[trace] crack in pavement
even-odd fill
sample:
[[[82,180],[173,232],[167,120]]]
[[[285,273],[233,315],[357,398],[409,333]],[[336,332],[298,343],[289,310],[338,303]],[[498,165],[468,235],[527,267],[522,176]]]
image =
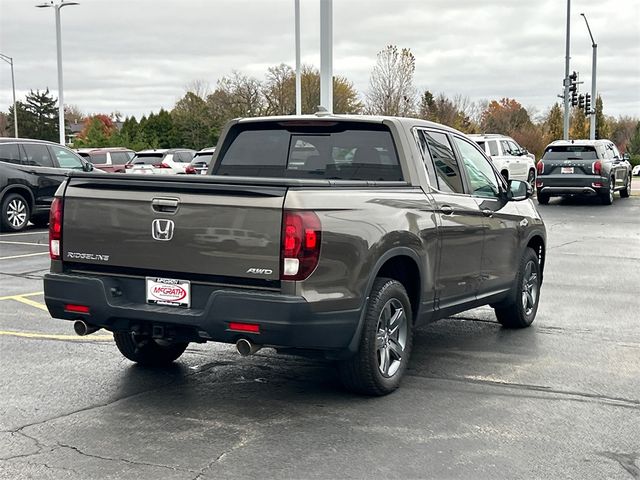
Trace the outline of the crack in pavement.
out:
[[[639,456],[637,453],[633,454],[627,454],[612,452],[598,452],[599,455],[606,457],[615,461],[619,464],[635,479],[640,479],[640,469],[635,463]]]
[[[219,455],[207,465],[200,470],[197,474],[192,480],[199,480],[208,470],[212,469],[215,465],[219,463],[228,455],[248,445],[252,441],[256,438],[256,436],[246,435],[241,438],[237,443],[233,445],[227,450],[226,450]]]
[[[64,444],[56,441],[56,445],[61,448],[67,448],[83,456],[108,461],[120,462],[132,465],[158,467],[168,469],[174,471],[178,471],[191,473],[195,473],[195,470],[167,465],[159,464],[148,462],[144,462],[122,458],[105,457],[103,456],[87,453],[72,445]]]
[[[485,379],[458,377],[451,377],[431,375],[424,375],[408,371],[406,375],[424,379],[441,380],[461,383],[465,383],[529,391],[562,396],[562,400],[592,403],[599,403],[611,406],[640,410],[640,401],[618,397],[610,397],[605,395],[574,391],[554,389],[548,386],[516,383],[505,381],[498,381]],[[532,397],[535,398],[544,398],[542,397]]]

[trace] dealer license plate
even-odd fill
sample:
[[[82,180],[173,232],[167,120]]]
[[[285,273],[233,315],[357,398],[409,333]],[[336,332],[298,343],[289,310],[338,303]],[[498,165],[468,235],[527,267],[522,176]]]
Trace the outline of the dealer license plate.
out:
[[[147,303],[188,308],[190,307],[190,282],[183,280],[163,278],[153,277],[146,277],[146,299]]]
[[[574,167],[561,167],[561,173],[564,174],[573,174],[574,172]]]

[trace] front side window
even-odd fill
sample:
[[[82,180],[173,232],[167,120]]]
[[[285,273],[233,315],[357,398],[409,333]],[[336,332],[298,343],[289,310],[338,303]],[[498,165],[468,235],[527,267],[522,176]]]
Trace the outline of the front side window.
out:
[[[457,162],[451,145],[446,135],[442,133],[429,131],[422,131],[425,140],[432,158],[435,169],[438,182],[438,188],[440,191],[454,193],[464,193],[464,189],[461,178],[460,172],[460,168]]]
[[[19,149],[17,144],[0,144],[0,161],[17,164],[21,164]]]
[[[522,150],[519,145],[512,141],[507,141],[507,145],[508,144],[511,151],[511,154],[514,155],[518,154]]]
[[[501,140],[500,143],[502,151],[502,154],[503,156],[512,155],[511,149],[508,142],[505,140]]]
[[[463,163],[470,185],[472,195],[484,197],[498,197],[500,193],[499,183],[493,169],[486,158],[470,143],[458,137],[453,138],[461,154]]]
[[[51,146],[53,153],[57,160],[59,165],[62,168],[83,170],[83,164],[79,157],[70,151],[61,147],[55,146]]]
[[[26,156],[26,164],[34,166],[49,167],[53,167],[54,165],[48,149],[46,145],[42,144],[30,143],[24,143],[23,146]]]

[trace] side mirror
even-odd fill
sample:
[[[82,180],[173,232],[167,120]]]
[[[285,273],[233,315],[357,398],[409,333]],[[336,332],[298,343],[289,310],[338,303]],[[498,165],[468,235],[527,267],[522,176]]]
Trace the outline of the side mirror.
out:
[[[531,185],[527,182],[518,180],[509,180],[509,190],[507,193],[507,199],[510,201],[520,201],[525,200],[529,198],[533,195],[533,189]]]
[[[94,168],[93,164],[89,162],[85,162],[84,164],[83,162],[83,171],[88,172],[90,172],[94,170]]]

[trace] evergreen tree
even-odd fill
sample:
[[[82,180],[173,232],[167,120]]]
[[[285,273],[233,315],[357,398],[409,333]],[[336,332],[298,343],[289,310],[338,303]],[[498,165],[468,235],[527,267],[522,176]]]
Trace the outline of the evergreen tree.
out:
[[[595,139],[609,139],[611,136],[611,127],[608,121],[603,113],[603,103],[602,99],[600,95],[597,96],[595,107],[596,105],[596,124]]]
[[[20,136],[24,138],[30,138],[53,141],[58,141],[58,118],[57,99],[53,98],[48,89],[44,92],[36,91],[31,90],[25,97],[25,102],[16,102],[19,131]],[[9,108],[10,120],[10,129],[13,129],[13,107]]]

